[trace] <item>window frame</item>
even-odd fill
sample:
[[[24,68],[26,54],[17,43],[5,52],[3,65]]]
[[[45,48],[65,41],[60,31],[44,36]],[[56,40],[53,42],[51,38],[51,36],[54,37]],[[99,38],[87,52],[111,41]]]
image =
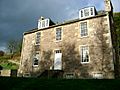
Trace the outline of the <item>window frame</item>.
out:
[[[42,26],[41,24],[42,28],[44,28],[46,27],[46,20],[42,20],[41,23],[42,21]]]
[[[60,53],[62,53],[62,50],[60,49],[55,49],[54,52],[55,54]]]
[[[50,21],[50,19],[46,18],[48,19],[40,20],[38,22],[38,29],[40,29],[44,28],[49,27]]]
[[[39,60],[37,58],[33,58],[33,66],[36,67],[39,65]],[[35,64],[36,62],[35,61],[37,60],[37,64]]]
[[[89,36],[88,27],[88,22],[86,21],[84,22],[80,22],[80,35],[81,39],[83,37],[88,37]],[[86,23],[86,26],[82,26],[82,24],[83,24]],[[83,29],[84,27],[84,31],[83,33]]]
[[[61,61],[60,59],[61,63],[61,69],[55,69],[55,65],[56,65],[55,61],[56,63],[55,59],[56,61],[55,57],[57,54],[61,54],[62,56],[62,50],[58,48],[59,49],[55,49],[53,50],[54,54],[54,70],[62,70],[63,68],[62,64],[63,66],[62,62],[63,64],[62,57],[61,55]]]
[[[80,45],[80,50],[79,48],[80,52],[80,60],[81,64],[86,64],[90,63],[90,57],[89,50],[89,46],[87,45]],[[88,61],[87,62],[83,62],[83,61],[82,58],[83,60],[83,56],[82,53],[83,55],[82,49],[83,47],[87,47],[88,59]]]
[[[36,51],[33,59],[33,67],[38,67],[39,66],[40,56],[40,52],[38,51]],[[36,63],[38,63],[36,66],[35,62],[35,58],[38,62]]]
[[[55,41],[57,42],[62,41],[63,32],[63,28],[62,27],[59,27],[55,28]],[[58,38],[61,38],[57,40],[57,29],[58,29],[62,30],[60,32],[60,37]]]
[[[79,18],[81,19],[90,17],[95,16],[95,7],[91,6],[92,7],[87,7],[80,10],[79,13]],[[88,12],[85,11],[87,10]],[[87,13],[87,15],[85,14]],[[83,14],[82,15],[82,13],[83,13]]]
[[[41,32],[36,32],[35,43],[35,45],[40,45],[41,39]]]
[[[89,8],[85,8],[87,9],[84,9],[84,17],[89,17],[90,16],[90,12]]]
[[[91,6],[90,10],[90,14],[91,16],[95,14],[93,13],[95,13],[93,8]]]

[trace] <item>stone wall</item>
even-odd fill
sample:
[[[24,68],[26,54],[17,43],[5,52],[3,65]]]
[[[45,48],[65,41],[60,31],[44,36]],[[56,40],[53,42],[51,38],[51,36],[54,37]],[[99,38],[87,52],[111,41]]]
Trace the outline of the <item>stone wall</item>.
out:
[[[0,70],[0,76],[7,77],[17,77],[17,70],[12,70],[2,69],[4,70]]]

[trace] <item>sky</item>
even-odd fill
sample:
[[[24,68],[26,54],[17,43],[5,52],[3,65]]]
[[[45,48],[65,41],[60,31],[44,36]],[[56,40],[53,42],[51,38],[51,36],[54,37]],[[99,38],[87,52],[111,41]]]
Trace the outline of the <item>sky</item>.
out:
[[[104,10],[104,0],[0,0],[0,50],[6,50],[6,46],[8,41],[11,40],[15,40],[19,39],[23,37],[23,33],[37,27],[37,22],[40,17],[40,16],[44,16],[46,18],[51,18],[55,23],[58,22],[62,22],[64,21],[73,19],[78,18],[78,11],[82,8],[89,6],[95,6],[98,11],[100,10]],[[114,8],[114,12],[120,12],[120,0],[111,0]]]

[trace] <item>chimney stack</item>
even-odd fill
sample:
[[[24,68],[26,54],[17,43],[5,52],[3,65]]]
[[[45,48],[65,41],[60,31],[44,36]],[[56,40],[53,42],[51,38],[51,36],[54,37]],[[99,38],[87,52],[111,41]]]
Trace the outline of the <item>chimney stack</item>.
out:
[[[112,12],[113,11],[113,7],[111,1],[112,0],[104,0],[105,6],[105,11],[108,12]]]

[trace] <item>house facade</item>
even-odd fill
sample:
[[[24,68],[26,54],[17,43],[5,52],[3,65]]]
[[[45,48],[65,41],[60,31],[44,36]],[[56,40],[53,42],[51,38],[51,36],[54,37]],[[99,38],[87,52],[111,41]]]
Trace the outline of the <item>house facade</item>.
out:
[[[115,46],[115,42],[113,38],[115,35],[113,27],[113,16],[112,14],[113,8],[110,0],[105,0],[105,12],[103,13],[98,13],[95,8],[96,7],[90,7],[82,8],[79,12],[79,18],[74,20],[68,21],[58,24],[53,23],[49,18],[45,19],[47,18],[41,17],[38,21],[38,28],[32,30],[24,33],[23,38],[23,43],[22,48],[20,65],[19,70],[19,74],[23,76],[40,76],[44,71],[48,70],[49,72],[52,71],[62,72],[62,77],[69,78],[101,78],[99,79],[106,78],[108,79],[115,78],[115,65],[114,65],[116,58],[115,53],[116,49]]]

